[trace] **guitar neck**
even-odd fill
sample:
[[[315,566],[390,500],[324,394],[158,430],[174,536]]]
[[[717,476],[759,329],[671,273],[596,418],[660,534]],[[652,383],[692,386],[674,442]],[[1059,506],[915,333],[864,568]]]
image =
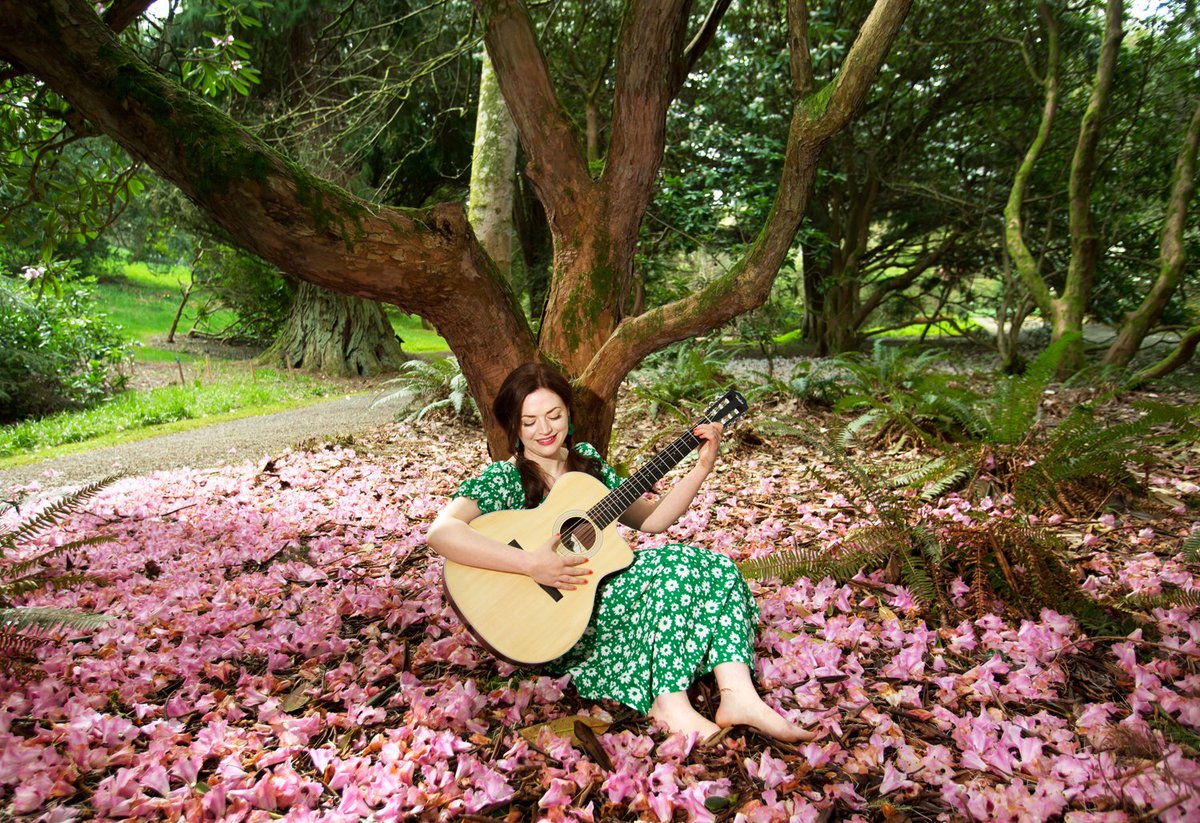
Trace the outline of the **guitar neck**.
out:
[[[669,446],[647,462],[592,508],[588,511],[589,518],[599,529],[603,529],[622,514],[639,498],[648,491],[702,442],[690,428]]]

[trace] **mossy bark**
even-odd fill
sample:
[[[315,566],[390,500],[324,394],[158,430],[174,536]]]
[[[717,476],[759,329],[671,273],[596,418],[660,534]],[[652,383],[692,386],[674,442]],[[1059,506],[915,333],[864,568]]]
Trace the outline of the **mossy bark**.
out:
[[[1187,246],[1185,239],[1188,210],[1195,186],[1197,155],[1200,144],[1200,104],[1194,111],[1175,163],[1167,204],[1160,245],[1158,276],[1139,307],[1127,314],[1116,337],[1105,354],[1103,361],[1106,365],[1125,366],[1133,359],[1150,329],[1156,324],[1181,282],[1187,258]]]
[[[361,200],[286,159],[206,101],[150,67],[120,41],[85,0],[48,0],[36,3],[0,0],[0,57],[32,73],[67,100],[71,108],[175,185],[226,231],[236,243],[297,278],[339,293],[391,303],[431,320],[453,348],[483,409],[509,370],[536,357],[533,335],[511,289],[476,241],[461,204],[444,204],[421,210],[386,209]],[[492,448],[504,449],[504,435],[484,411]]]
[[[514,231],[513,213],[515,186],[514,180],[518,141],[516,129],[500,91],[490,60],[485,53],[482,62],[467,217],[481,244],[503,276],[511,278]]]
[[[576,382],[585,435],[603,449],[607,445],[616,390],[627,373],[646,355],[676,341],[704,333],[763,303],[787,254],[806,207],[820,151],[826,142],[849,122],[884,59],[909,8],[909,0],[878,0],[834,80],[796,100],[778,193],[773,208],[754,245],[728,272],[699,293],[629,318],[621,312],[632,283],[635,242],[664,149],[666,111],[719,20],[719,13],[706,20],[703,30],[685,48],[687,4],[680,0],[630,1],[620,35],[609,148],[601,176],[590,179],[577,135],[560,107],[523,5],[517,0],[475,0],[485,27],[485,42],[529,159],[526,173],[545,208],[554,243],[553,278],[538,346],[544,359],[559,365]]]
[[[363,298],[340,294],[300,281],[292,311],[279,337],[263,356],[264,360],[287,368],[344,376],[372,376],[396,371],[406,356],[381,304]]]
[[[1091,295],[1098,258],[1099,243],[1091,206],[1098,143],[1104,111],[1107,105],[1122,33],[1122,0],[1108,0],[1104,38],[1088,105],[1082,118],[1071,167],[1069,186],[1069,225],[1071,250],[1066,280],[1058,295],[1053,292],[1041,273],[1037,259],[1026,243],[1022,223],[1022,208],[1029,181],[1050,133],[1059,98],[1059,68],[1060,48],[1058,22],[1048,3],[1042,0],[1038,8],[1047,32],[1047,67],[1043,113],[1037,134],[1018,168],[1005,210],[1005,241],[1014,265],[1044,317],[1050,324],[1052,343],[1069,334],[1079,334],[1060,362],[1059,375],[1064,378],[1084,365],[1082,325]]]

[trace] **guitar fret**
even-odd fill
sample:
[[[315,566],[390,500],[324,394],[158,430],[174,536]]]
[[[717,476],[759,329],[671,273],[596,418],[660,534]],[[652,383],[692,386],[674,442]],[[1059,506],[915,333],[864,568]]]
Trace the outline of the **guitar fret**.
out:
[[[662,451],[647,461],[616,489],[612,491],[588,511],[588,518],[597,528],[602,530],[615,520],[639,498],[647,492],[686,456],[696,448],[701,440],[692,433],[697,425],[713,422],[712,412],[718,406],[715,402],[702,417]],[[724,400],[732,400],[731,404],[717,413],[716,417],[728,425],[737,420],[746,409],[745,398],[732,391],[725,395]]]
[[[664,450],[649,460],[617,488],[611,492],[588,512],[590,518],[600,530],[616,519],[635,501],[648,491],[701,442],[689,429]],[[705,416],[695,425],[710,422]]]

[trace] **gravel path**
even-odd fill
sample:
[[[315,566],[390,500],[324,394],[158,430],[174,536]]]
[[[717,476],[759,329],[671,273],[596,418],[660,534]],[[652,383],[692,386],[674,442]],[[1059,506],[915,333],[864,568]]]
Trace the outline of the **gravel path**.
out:
[[[0,493],[38,480],[45,495],[63,487],[73,488],[119,471],[134,475],[187,466],[199,469],[252,460],[276,454],[311,438],[328,438],[359,433],[391,421],[396,411],[394,403],[371,407],[375,392],[347,396],[279,413],[249,417],[26,465],[0,471]]]

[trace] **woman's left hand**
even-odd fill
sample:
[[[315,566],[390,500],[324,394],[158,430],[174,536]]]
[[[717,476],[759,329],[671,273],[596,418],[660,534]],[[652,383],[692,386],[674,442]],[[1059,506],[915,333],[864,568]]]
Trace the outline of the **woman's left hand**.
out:
[[[693,434],[701,440],[698,450],[698,456],[699,464],[704,468],[706,472],[711,471],[715,463],[719,450],[719,446],[723,431],[723,425],[719,423],[707,423],[696,426],[693,430]]]

